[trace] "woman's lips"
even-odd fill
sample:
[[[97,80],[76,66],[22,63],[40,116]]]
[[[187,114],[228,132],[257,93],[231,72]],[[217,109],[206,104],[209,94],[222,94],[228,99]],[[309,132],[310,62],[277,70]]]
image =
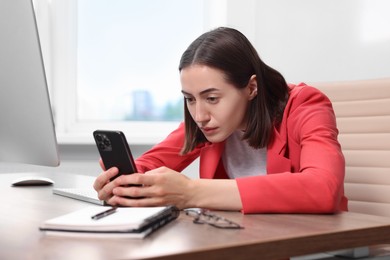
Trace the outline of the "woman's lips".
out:
[[[209,135],[215,133],[217,131],[218,127],[202,127],[201,129],[204,134]]]

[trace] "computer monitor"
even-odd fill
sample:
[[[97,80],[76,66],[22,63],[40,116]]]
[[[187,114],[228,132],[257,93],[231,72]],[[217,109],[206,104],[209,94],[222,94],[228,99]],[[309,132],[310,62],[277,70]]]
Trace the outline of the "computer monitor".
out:
[[[0,162],[22,163],[49,166],[58,166],[60,162],[57,143],[47,85],[46,77],[33,5],[32,0],[0,0],[0,127]]]

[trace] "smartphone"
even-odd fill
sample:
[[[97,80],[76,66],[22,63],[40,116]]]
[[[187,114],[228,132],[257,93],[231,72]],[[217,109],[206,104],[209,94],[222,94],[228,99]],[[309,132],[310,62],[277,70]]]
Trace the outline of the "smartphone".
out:
[[[110,180],[112,180],[120,175],[125,174],[129,174],[137,172],[136,166],[130,149],[124,134],[120,131],[96,130],[93,134],[96,144],[98,150],[101,158],[106,169],[116,166],[119,170],[119,174]]]

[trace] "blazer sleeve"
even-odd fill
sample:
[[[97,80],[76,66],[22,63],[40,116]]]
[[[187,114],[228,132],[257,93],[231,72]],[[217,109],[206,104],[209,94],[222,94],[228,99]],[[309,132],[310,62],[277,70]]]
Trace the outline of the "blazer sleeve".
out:
[[[343,186],[345,171],[345,161],[337,138],[338,132],[335,117],[331,103],[327,97],[319,91],[310,87],[302,87],[291,96],[284,113],[284,117],[281,126],[287,128],[284,136],[287,147],[283,156],[291,162],[291,170],[267,175],[242,178],[236,180],[240,193],[244,213],[330,213],[348,209]]]
[[[163,166],[165,166],[176,171],[180,172],[186,168],[190,164],[199,156],[199,149],[196,149],[190,153],[185,155],[180,155],[180,152],[184,143],[185,134],[184,127],[184,123],[181,123],[178,128],[168,135],[166,139],[161,142],[153,147],[148,151],[143,154],[135,160],[137,167],[138,172],[143,173],[150,170]]]

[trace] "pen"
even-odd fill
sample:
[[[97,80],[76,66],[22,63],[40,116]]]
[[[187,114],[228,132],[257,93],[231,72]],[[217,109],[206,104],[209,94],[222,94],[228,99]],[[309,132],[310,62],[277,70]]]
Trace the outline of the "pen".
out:
[[[109,209],[92,216],[91,218],[95,220],[98,220],[112,214],[116,212],[117,207],[113,207]]]

